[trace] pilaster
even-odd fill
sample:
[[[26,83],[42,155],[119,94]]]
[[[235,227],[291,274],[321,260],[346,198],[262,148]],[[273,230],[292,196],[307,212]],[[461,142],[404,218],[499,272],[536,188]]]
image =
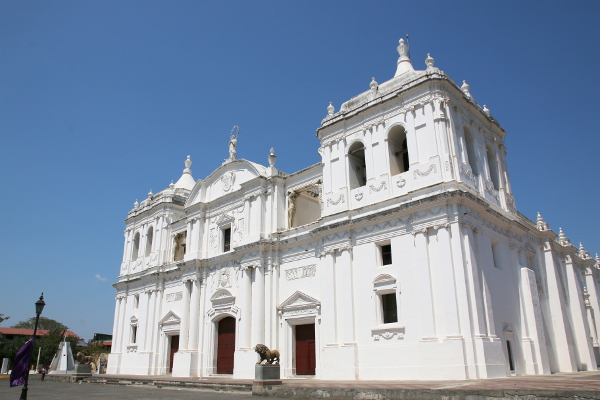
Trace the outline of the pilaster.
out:
[[[573,256],[568,253],[565,257],[565,264],[569,297],[569,306],[573,331],[577,353],[576,357],[578,369],[584,371],[597,369],[596,362],[590,338],[590,331],[587,322],[587,318],[586,311],[583,299],[583,291],[578,281],[577,275],[581,273],[578,267],[573,261]]]

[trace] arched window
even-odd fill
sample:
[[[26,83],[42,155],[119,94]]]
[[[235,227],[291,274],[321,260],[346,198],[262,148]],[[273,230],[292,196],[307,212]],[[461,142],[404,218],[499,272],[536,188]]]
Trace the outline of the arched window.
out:
[[[146,240],[145,255],[147,258],[150,254],[152,250],[153,238],[153,227],[151,226],[148,230],[146,236]]]
[[[140,236],[139,232],[137,232],[134,237],[132,253],[132,259],[133,261],[137,260],[139,254]]]
[[[367,178],[366,164],[365,157],[365,148],[363,142],[355,142],[350,148],[348,152],[349,171],[350,187],[352,189],[367,185],[366,184]]]
[[[390,163],[390,171],[391,175],[396,175],[405,172],[409,170],[409,156],[406,137],[406,132],[403,126],[395,126],[390,131],[388,137],[388,143]]]
[[[499,190],[500,186],[500,183],[498,167],[498,161],[495,155],[495,153],[490,145],[486,145],[488,164],[490,173],[490,177],[492,181],[493,185],[496,190]]]
[[[479,173],[477,165],[476,150],[476,143],[473,136],[470,131],[466,126],[464,129],[467,154],[468,163],[471,167],[473,174],[478,175]]]

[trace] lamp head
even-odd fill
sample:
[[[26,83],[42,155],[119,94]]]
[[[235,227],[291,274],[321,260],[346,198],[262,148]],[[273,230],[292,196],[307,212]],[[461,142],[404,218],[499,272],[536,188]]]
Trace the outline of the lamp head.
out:
[[[35,304],[36,312],[37,315],[40,315],[45,305],[45,303],[43,299],[43,291],[39,299]]]

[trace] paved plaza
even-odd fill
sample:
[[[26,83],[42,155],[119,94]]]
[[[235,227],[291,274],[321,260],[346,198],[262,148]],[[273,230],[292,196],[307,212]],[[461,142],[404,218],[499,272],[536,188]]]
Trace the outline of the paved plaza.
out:
[[[574,373],[560,373],[549,375],[518,376],[483,380],[441,381],[330,381],[310,379],[285,379],[282,385],[269,387],[266,394],[271,399],[302,398],[352,399],[390,400],[405,399],[461,400],[465,399],[476,400],[502,399],[521,400],[571,399],[586,400],[600,399],[600,370]],[[58,382],[67,375],[49,375],[46,382],[39,382],[39,375],[32,375],[30,381],[29,400],[62,399],[107,400],[132,399],[208,399],[221,400],[250,399],[253,381],[220,377],[204,378],[174,378],[170,376],[97,375],[77,384]],[[1,379],[0,384],[0,399],[19,399],[21,388],[9,388],[8,379]]]
[[[151,388],[147,386],[140,387],[113,385],[83,384],[75,384],[49,381],[43,382],[35,380],[29,383],[28,400],[134,400],[248,400],[252,400],[251,393],[221,393],[213,391],[185,390]],[[19,400],[22,386],[10,388],[8,380],[0,380],[0,400]]]

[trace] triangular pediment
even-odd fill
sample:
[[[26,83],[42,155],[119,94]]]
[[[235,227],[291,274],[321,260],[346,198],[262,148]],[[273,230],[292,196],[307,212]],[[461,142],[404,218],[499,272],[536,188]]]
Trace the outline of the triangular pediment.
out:
[[[159,324],[173,324],[180,323],[181,319],[176,313],[171,310],[170,311],[166,313],[164,317],[159,321]]]
[[[508,323],[503,323],[503,329],[502,327],[503,333],[504,334],[509,335],[513,335],[514,333],[512,326],[512,324]]]
[[[295,293],[278,306],[278,309],[283,310],[292,308],[296,308],[310,306],[320,306],[320,301],[300,291],[296,291]]]
[[[218,218],[219,219],[215,222],[219,225],[229,222],[233,222],[234,221],[234,217],[229,215],[230,214],[223,214]]]

